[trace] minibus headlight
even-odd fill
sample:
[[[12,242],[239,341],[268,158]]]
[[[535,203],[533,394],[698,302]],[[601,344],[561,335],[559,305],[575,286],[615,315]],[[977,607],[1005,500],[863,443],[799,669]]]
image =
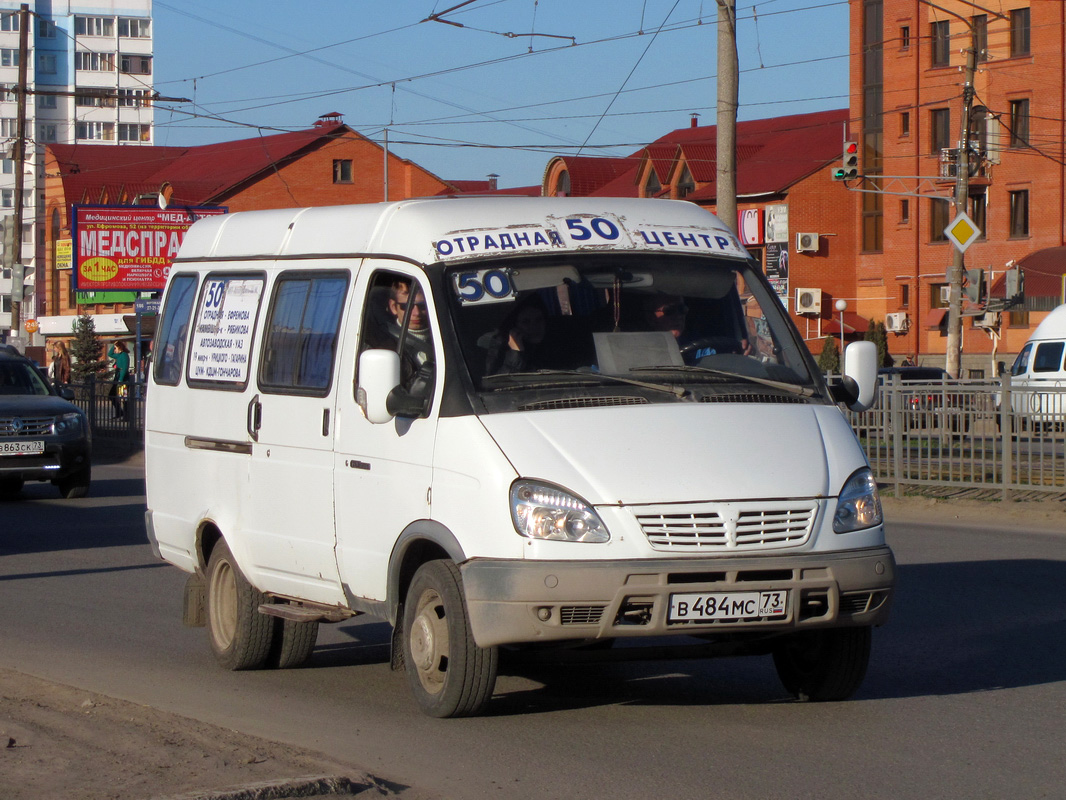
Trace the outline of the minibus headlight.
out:
[[[836,533],[845,533],[875,526],[881,524],[883,520],[881,506],[876,482],[869,468],[863,468],[854,473],[845,484],[840,493],[834,518],[833,528]]]
[[[534,539],[595,543],[609,542],[610,535],[593,508],[577,497],[557,487],[529,481],[515,481],[510,490],[511,515],[518,534]]]

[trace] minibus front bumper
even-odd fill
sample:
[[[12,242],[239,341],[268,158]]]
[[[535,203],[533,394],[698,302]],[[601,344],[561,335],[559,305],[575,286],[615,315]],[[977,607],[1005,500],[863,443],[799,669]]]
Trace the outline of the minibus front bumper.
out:
[[[885,546],[849,551],[752,557],[686,558],[613,561],[526,561],[471,559],[460,566],[473,637],[479,646],[585,639],[728,633],[777,633],[818,628],[881,625],[887,620],[895,582],[895,560],[889,547]]]

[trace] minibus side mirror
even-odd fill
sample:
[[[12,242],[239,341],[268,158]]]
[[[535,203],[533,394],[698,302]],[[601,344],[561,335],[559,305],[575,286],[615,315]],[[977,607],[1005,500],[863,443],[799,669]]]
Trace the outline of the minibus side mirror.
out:
[[[359,358],[359,378],[356,395],[357,402],[370,422],[376,424],[382,424],[391,421],[394,415],[389,408],[389,396],[400,385],[400,360],[397,352],[383,349],[371,349],[363,352]]]
[[[843,374],[840,385],[834,393],[834,398],[843,402],[853,411],[860,412],[872,407],[876,400],[878,386],[877,345],[870,341],[859,341],[850,344],[845,348]]]

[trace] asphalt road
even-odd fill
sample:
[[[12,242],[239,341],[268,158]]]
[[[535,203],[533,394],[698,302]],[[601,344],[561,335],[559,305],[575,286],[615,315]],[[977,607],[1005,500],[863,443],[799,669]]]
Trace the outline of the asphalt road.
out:
[[[63,502],[49,485],[29,485],[21,502],[0,504],[0,665],[259,736],[310,748],[390,780],[431,789],[448,798],[670,798],[943,798],[1060,797],[1066,795],[1066,591],[1066,533],[1032,529],[1023,516],[999,519],[992,504],[979,524],[928,513],[890,525],[890,540],[901,566],[899,591],[890,624],[876,632],[870,672],[857,697],[849,702],[823,705],[790,703],[767,658],[562,665],[512,665],[501,677],[487,717],[436,721],[420,715],[408,694],[404,676],[388,670],[388,626],[371,620],[324,626],[310,667],[291,671],[228,673],[215,666],[202,629],[184,629],[179,618],[183,574],[154,560],[143,533],[143,479],[138,463],[100,467],[90,498]]]

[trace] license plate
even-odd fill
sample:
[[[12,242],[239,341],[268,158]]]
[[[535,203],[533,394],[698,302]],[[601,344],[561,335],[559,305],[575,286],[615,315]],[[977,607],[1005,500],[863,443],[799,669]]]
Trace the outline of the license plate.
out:
[[[19,455],[40,454],[44,452],[44,441],[5,441],[0,443],[0,455]]]
[[[788,590],[783,590],[744,592],[677,594],[671,595],[669,621],[710,621],[753,620],[785,618],[787,610]]]

